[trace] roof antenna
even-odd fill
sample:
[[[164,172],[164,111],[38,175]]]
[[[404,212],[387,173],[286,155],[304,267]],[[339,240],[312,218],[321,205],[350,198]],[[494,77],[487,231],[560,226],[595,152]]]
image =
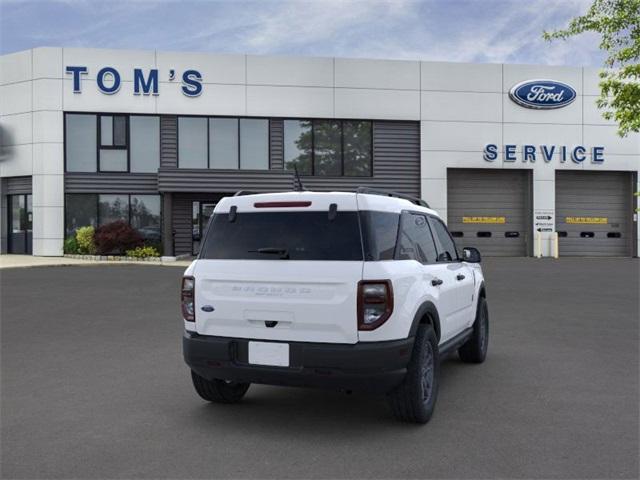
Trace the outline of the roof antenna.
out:
[[[297,192],[305,191],[305,189],[303,185],[298,172],[297,165],[294,164],[294,176],[295,174],[294,181],[294,188],[293,190]]]

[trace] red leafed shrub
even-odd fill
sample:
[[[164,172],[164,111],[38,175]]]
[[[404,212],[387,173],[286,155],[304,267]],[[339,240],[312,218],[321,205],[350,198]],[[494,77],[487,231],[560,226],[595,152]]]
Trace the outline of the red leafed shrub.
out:
[[[102,255],[115,254],[124,254],[126,250],[130,250],[143,245],[143,239],[140,234],[125,221],[118,220],[99,227],[95,232],[94,240],[98,253]]]

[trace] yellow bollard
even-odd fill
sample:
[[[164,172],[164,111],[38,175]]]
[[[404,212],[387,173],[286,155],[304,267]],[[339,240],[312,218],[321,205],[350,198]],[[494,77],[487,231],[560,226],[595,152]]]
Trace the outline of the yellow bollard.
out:
[[[535,247],[534,256],[538,258],[542,258],[542,246],[541,233],[540,231],[536,231],[535,236]]]

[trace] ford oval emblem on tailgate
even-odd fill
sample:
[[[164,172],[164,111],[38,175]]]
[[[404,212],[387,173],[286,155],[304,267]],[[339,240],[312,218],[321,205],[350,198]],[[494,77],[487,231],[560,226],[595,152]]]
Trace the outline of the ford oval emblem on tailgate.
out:
[[[210,305],[205,305],[201,307],[201,310],[207,312],[212,312],[214,311],[214,307]]]

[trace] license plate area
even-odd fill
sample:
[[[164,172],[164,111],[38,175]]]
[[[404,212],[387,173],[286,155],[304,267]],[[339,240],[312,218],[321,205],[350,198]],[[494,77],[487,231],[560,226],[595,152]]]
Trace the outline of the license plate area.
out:
[[[288,343],[263,342],[249,341],[248,344],[248,363],[254,365],[286,367],[290,367],[290,351]]]

